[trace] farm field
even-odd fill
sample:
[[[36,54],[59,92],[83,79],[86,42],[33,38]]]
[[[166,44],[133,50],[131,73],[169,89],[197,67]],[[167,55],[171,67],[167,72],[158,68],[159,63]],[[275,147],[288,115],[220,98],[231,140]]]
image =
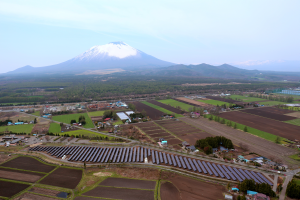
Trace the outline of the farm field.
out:
[[[136,109],[140,112],[142,112],[144,109],[148,117],[149,116],[151,119],[156,120],[157,120],[161,118],[161,115],[162,117],[164,113],[163,112],[151,107],[152,106],[149,106],[140,102],[132,102],[136,107]]]
[[[224,98],[217,96],[206,96],[206,98],[213,100],[215,100],[225,102],[234,104],[239,103],[241,102],[239,101],[238,101],[230,99]]]
[[[261,110],[277,114],[289,115],[292,116],[292,113],[296,113],[295,112],[291,110],[287,110],[273,107],[262,107],[258,108],[261,109]],[[298,116],[293,116],[296,117]]]
[[[213,105],[218,106],[216,105],[221,106],[225,104],[228,108],[231,104],[232,103],[222,102],[224,101],[212,100],[198,100],[196,101],[202,102],[208,104],[209,104]]]
[[[25,193],[18,197],[18,199],[24,200],[22,199],[28,200],[26,199],[31,200],[57,200],[56,198],[52,198],[44,196],[37,195],[32,193],[27,193],[29,192]]]
[[[220,117],[248,126],[256,129],[259,130],[291,140],[296,140],[294,139],[300,140],[300,135],[298,134],[300,130],[300,127],[282,122],[254,115],[253,115],[238,111],[233,111],[235,112],[231,112],[223,113],[219,114]]]
[[[182,112],[181,110],[168,105],[162,103],[154,100],[150,100],[152,101],[147,101],[150,103],[160,107],[168,110],[177,114],[181,114]]]
[[[41,181],[39,182],[43,184],[49,185],[66,188],[73,189],[78,185],[82,177],[82,170],[75,169],[65,168],[60,167],[53,172]]]
[[[88,115],[91,117],[103,116],[103,115],[105,111],[105,110],[101,111],[96,111],[88,112]]]
[[[205,103],[190,99],[183,97],[179,97],[175,99],[175,100],[191,105],[194,107],[206,107],[211,105]]]
[[[78,121],[79,118],[82,114],[85,117],[86,125],[85,125],[82,127],[89,128],[94,128],[94,125],[92,121],[88,115],[87,113],[75,113],[77,114],[72,114],[62,115],[54,116],[53,115],[52,120],[61,122],[65,123],[70,124],[71,119],[72,120],[74,120]]]
[[[173,99],[167,99],[165,100],[158,100],[158,102],[160,102],[164,104],[169,105],[173,107],[178,107],[178,106],[182,109],[186,111],[190,111],[188,110],[194,106],[191,106],[191,105],[180,102]]]
[[[37,112],[32,113],[32,115],[39,116],[40,116],[40,111],[35,111]]]
[[[257,115],[263,117],[280,121],[287,121],[296,119],[296,117],[289,116],[282,114],[277,114],[275,109],[274,111],[270,110],[273,108],[269,108],[269,112],[268,109],[254,108],[252,109],[248,109],[240,110],[240,112],[242,112],[250,114]]]
[[[3,132],[7,130],[10,131],[17,133],[31,133],[31,132],[33,128],[34,124],[26,124],[24,125],[18,125],[4,126],[0,126],[0,132]]]
[[[262,98],[253,97],[238,95],[230,95],[230,99],[231,98],[238,101],[249,102],[257,102],[267,100]]]
[[[178,114],[175,113],[168,110],[159,106],[153,104],[145,101],[141,102],[147,105],[160,111],[169,115],[172,115],[174,113],[175,115],[175,117],[184,117],[182,115]]]
[[[104,186],[117,187],[131,188],[136,189],[146,189],[153,190],[155,189],[156,181],[140,180],[131,179],[117,178],[107,178],[98,185]]]
[[[161,184],[160,191],[161,200],[181,200],[180,193],[176,187],[170,182],[165,182]]]
[[[0,180],[0,196],[9,198],[15,195],[29,187],[30,187],[30,185],[13,182]]]
[[[268,158],[268,157],[272,156],[280,158],[283,161],[288,164],[293,163],[292,159],[288,158],[288,155],[296,154],[298,151],[283,146],[267,140],[252,134],[236,129],[234,129],[223,124],[203,118],[196,119],[186,118],[181,118],[181,120],[193,125],[204,131],[213,135],[214,136],[223,136],[231,140],[236,145],[247,144],[248,148],[250,152],[254,152],[260,155]],[[269,150],[272,149],[272,151]]]
[[[55,123],[51,123],[49,128],[49,132],[52,133],[61,133],[61,128],[60,124]]]
[[[9,179],[19,181],[34,183],[35,182],[42,178],[45,174],[30,172],[17,170],[2,168],[0,168],[0,178]]]

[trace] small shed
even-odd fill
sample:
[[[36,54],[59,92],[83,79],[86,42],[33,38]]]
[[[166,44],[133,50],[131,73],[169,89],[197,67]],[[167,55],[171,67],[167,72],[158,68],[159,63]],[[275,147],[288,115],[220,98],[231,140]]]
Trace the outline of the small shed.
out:
[[[191,146],[190,145],[188,142],[184,141],[183,143],[182,141],[182,146],[185,147]]]
[[[186,147],[186,148],[192,151],[193,153],[196,149],[194,145],[193,145]]]

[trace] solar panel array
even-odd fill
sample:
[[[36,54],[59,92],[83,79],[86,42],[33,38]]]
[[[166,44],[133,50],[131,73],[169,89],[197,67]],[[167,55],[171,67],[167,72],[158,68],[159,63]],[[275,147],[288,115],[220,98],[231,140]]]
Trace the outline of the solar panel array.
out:
[[[57,158],[62,158],[65,154],[68,158],[68,161],[82,162],[105,163],[110,162],[115,163],[140,162],[144,162],[144,159],[147,158],[154,164],[160,165],[161,164],[168,165],[181,168],[188,170],[213,176],[229,180],[238,181],[240,182],[246,179],[251,179],[258,183],[266,183],[272,186],[274,184],[271,182],[260,173],[252,171],[220,164],[213,163],[183,156],[171,154],[147,148],[141,147],[124,147],[108,148],[80,146],[65,146],[61,147],[43,146],[37,146],[29,149],[32,151],[41,151],[46,152],[52,156],[54,156]]]

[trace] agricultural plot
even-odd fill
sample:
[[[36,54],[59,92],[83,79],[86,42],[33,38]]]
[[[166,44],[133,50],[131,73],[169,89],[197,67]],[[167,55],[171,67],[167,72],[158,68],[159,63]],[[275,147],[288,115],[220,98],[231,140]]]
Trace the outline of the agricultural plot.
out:
[[[262,101],[258,103],[261,105],[270,106],[279,105],[286,104],[286,102],[272,101]]]
[[[145,101],[141,102],[143,103],[162,112],[165,114],[172,115],[174,114],[175,117],[183,117],[182,115],[174,113],[166,109],[161,107]]]
[[[60,193],[62,192],[54,190],[43,188],[38,187],[34,187],[30,189],[30,192],[38,193],[39,194],[51,196],[55,197]]]
[[[57,200],[57,198],[52,198],[44,196],[42,196],[30,193],[26,193],[22,194],[22,195],[18,197],[18,199],[23,200],[23,199],[28,200]]]
[[[162,183],[160,188],[160,192],[161,200],[181,200],[180,193],[176,187],[171,183],[169,182],[164,182],[166,183]]]
[[[168,110],[172,112],[177,114],[181,114],[182,112],[181,110],[165,104],[158,101],[152,100],[151,101],[147,101],[150,103],[160,107]]]
[[[32,113],[32,115],[38,116],[42,116],[40,114],[40,111],[35,111],[37,112]]]
[[[291,110],[289,110],[281,109],[273,107],[260,107],[261,110],[272,113],[279,114],[290,114],[291,117],[293,112],[294,114],[295,112]],[[298,117],[296,116],[295,116],[293,117]]]
[[[175,100],[191,105],[194,107],[210,107],[211,105],[205,103],[190,99],[182,97],[178,97],[180,98],[176,98]]]
[[[221,113],[219,116],[228,120],[229,120],[248,126],[259,130],[291,140],[296,140],[294,139],[300,140],[300,134],[299,136],[300,127],[282,122],[254,115],[238,111],[233,112]]]
[[[240,102],[232,99],[228,99],[217,96],[206,96],[206,98],[219,101],[230,103],[235,104],[242,103]]]
[[[146,122],[148,123],[142,123],[135,125],[144,132],[153,139],[153,140],[158,141],[160,137],[171,136],[173,136],[172,135],[164,130],[160,127],[155,124],[156,123],[150,122]],[[174,136],[173,138],[175,138]]]
[[[105,111],[105,110],[101,111],[98,111],[88,112],[88,114],[90,117],[94,117],[103,116]]]
[[[42,163],[35,159],[30,157],[18,157],[5,163],[1,165],[0,166],[4,167],[13,168],[24,170],[35,171],[39,172],[43,172],[47,173],[51,171],[56,167],[48,165]]]
[[[15,195],[29,187],[30,185],[13,182],[5,181],[0,180],[0,196],[9,198]]]
[[[158,100],[158,102],[168,105],[172,106],[173,107],[180,107],[182,109],[186,111],[189,111],[192,106],[188,104],[180,102],[181,101],[177,101],[173,99],[168,99],[164,100]]]
[[[61,133],[61,128],[60,124],[55,123],[51,123],[49,128],[49,132],[52,133]]]
[[[218,106],[224,105],[224,104],[228,107],[229,107],[231,103],[223,102],[224,101],[212,100],[198,100],[196,101],[203,102],[204,103],[213,105]]]
[[[136,189],[143,189],[154,190],[155,188],[156,182],[154,181],[139,180],[133,179],[115,178],[107,178],[98,185],[104,186],[117,187],[131,188]]]
[[[10,179],[13,180],[27,182],[33,183],[37,181],[43,177],[44,175],[45,174],[30,172],[17,170],[2,168],[0,168],[0,178]]]
[[[254,97],[244,96],[240,95],[230,95],[230,98],[237,101],[250,102],[257,102],[267,100],[265,99]]]
[[[293,120],[287,121],[284,122],[287,123],[294,125],[299,126],[300,126],[300,118],[298,118]]]
[[[73,169],[67,168],[58,168],[53,172],[41,181],[40,183],[44,184],[49,185],[66,188],[73,189],[75,189],[82,177],[82,170]]]
[[[140,112],[142,112],[144,110],[149,117],[154,120],[158,120],[159,119],[163,116],[164,112],[158,110],[140,102],[133,102],[133,103],[136,107],[136,109]]]
[[[22,125],[18,125],[4,126],[0,126],[0,133],[6,131],[11,131],[15,133],[31,133],[31,132],[33,128],[34,124],[26,124]]]
[[[75,113],[77,114],[72,114],[62,115],[54,116],[51,118],[55,121],[64,122],[62,123],[70,124],[71,120],[76,120],[77,122],[80,116],[84,116],[85,117],[86,125],[85,125],[82,127],[89,128],[94,128],[94,125],[92,121],[88,115],[87,113]]]
[[[286,121],[295,119],[297,118],[281,114],[277,114],[275,109],[273,112],[272,109],[273,108],[267,109],[255,108],[253,109],[248,109],[240,110],[240,112],[248,113],[251,114],[272,119],[280,121]],[[271,111],[268,111],[269,110]]]

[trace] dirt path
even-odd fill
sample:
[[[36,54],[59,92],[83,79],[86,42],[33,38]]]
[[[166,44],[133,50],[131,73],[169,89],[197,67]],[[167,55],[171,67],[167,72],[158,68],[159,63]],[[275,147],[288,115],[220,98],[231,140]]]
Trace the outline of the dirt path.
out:
[[[202,118],[197,119],[193,119],[185,117],[186,118],[181,118],[181,120],[203,130],[216,136],[223,136],[227,138],[232,140],[234,144],[243,143],[249,145],[249,152],[254,152],[260,155],[267,157],[274,157],[282,159],[286,164],[293,165],[299,165],[299,162],[296,161],[287,157],[288,155],[292,155],[298,152],[297,151],[283,146],[278,145],[274,143],[261,138],[239,130],[234,129],[225,125],[217,123],[217,122]]]

